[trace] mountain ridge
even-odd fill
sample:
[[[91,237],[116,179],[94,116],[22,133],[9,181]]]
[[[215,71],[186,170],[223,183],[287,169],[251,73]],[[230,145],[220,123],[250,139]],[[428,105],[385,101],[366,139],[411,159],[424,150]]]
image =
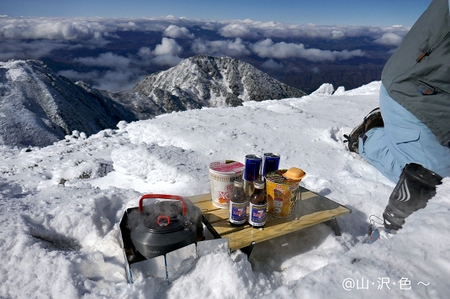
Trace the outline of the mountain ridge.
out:
[[[272,99],[280,99],[292,97],[301,97],[307,94],[302,91],[287,85],[271,77],[247,63],[226,56],[216,57],[205,55],[197,55],[181,61],[178,65],[167,70],[151,74],[135,86],[133,91],[146,95],[155,102],[163,105],[170,113],[180,107],[179,103],[183,103],[191,109],[206,107],[232,107],[241,105],[246,101],[260,101]],[[172,105],[165,105],[164,100],[168,97],[172,98]]]
[[[115,128],[119,121],[133,121],[151,118],[161,114],[205,107],[223,107],[238,106],[247,101],[259,101],[304,96],[304,92],[277,81],[248,64],[229,57],[216,57],[200,55],[183,60],[178,65],[168,70],[150,74],[134,88],[133,92],[113,92],[95,89],[80,81],[75,83],[65,77],[54,74],[41,60],[11,60],[7,62],[0,62],[0,126],[4,129],[0,130],[0,144],[23,147],[49,145],[77,131],[90,135],[107,128]]]
[[[61,139],[75,130],[82,131],[89,135],[116,125],[118,121],[123,120],[131,121],[135,119],[134,115],[130,113],[119,104],[103,97],[94,95],[62,76],[54,75],[40,60],[14,60],[16,61],[0,62],[0,125],[3,129],[0,133],[0,143],[15,146],[45,146]]]

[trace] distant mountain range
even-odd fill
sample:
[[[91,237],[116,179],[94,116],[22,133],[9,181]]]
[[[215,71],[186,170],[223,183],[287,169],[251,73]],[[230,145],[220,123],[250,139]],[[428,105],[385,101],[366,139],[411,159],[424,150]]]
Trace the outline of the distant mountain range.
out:
[[[74,83],[65,77],[56,75],[42,62],[37,60],[14,60],[0,63],[0,144],[12,146],[45,146],[62,139],[76,130],[90,135],[107,128],[115,128],[119,121],[132,121],[146,119],[165,113],[208,107],[223,107],[238,106],[247,101],[259,101],[304,96],[304,92],[277,81],[249,64],[229,57],[215,57],[200,55],[183,60],[176,67],[149,75],[134,88],[133,92],[113,92],[95,89],[82,82]]]

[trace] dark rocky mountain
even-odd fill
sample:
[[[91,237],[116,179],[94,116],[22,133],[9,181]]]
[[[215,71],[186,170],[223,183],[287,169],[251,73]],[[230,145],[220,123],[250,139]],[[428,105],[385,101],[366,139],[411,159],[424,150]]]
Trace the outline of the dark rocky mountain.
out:
[[[282,83],[272,78],[248,64],[228,57],[214,57],[201,55],[184,60],[174,67],[168,70],[149,75],[140,83],[136,85],[133,92],[112,92],[94,89],[82,82],[74,83],[65,77],[55,75],[39,60],[16,60],[0,63],[0,144],[15,146],[46,146],[77,131],[90,135],[107,128],[115,128],[119,120],[132,121],[150,118],[161,114],[205,107],[221,107],[238,106],[247,101],[258,101],[305,96],[302,91]]]
[[[229,57],[215,57],[203,55],[199,55],[184,60],[176,66],[166,70],[149,75],[140,83],[135,86],[134,91],[147,97],[167,112],[206,107],[223,107],[238,106],[247,101],[260,101],[272,99],[279,99],[297,97],[301,97],[305,95],[303,91],[289,86],[276,80],[249,64]]]

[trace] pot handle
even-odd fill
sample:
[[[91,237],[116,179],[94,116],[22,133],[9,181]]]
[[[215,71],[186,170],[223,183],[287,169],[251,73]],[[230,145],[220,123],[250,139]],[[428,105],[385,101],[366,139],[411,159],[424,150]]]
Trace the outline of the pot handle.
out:
[[[178,200],[182,202],[183,210],[183,215],[186,215],[187,213],[187,208],[186,203],[183,197],[175,195],[159,194],[146,194],[142,196],[139,201],[139,212],[142,212],[143,210],[143,200],[149,198],[154,198],[171,199]]]

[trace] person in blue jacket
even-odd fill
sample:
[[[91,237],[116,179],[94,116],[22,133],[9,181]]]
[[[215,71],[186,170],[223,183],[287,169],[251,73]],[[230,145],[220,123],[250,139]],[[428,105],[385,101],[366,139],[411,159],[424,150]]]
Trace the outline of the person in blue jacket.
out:
[[[348,149],[359,154],[388,178],[397,184],[389,198],[389,202],[383,215],[385,229],[395,231],[401,228],[407,216],[418,209],[425,207],[427,200],[434,196],[436,187],[444,177],[450,176],[450,12],[450,0],[434,0],[416,22],[407,34],[401,44],[395,51],[384,67],[381,78],[382,83],[379,98],[379,108],[374,109],[365,117],[363,122],[348,135],[344,135],[348,142]]]

